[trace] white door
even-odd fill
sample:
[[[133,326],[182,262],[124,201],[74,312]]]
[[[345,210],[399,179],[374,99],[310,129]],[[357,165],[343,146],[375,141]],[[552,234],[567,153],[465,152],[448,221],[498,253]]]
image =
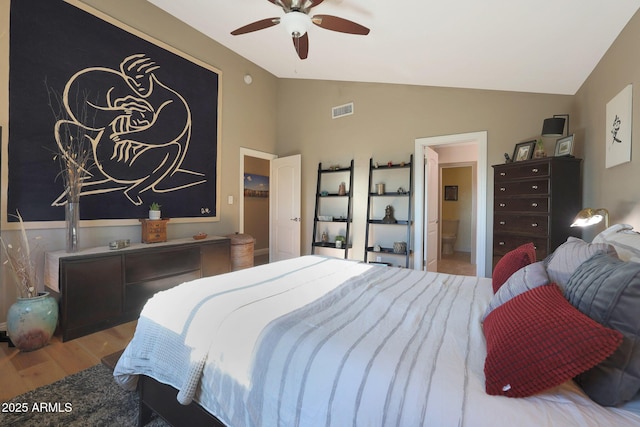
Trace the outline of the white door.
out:
[[[425,147],[425,218],[425,227],[426,231],[424,260],[426,260],[426,270],[436,272],[438,259],[439,206],[439,182],[438,153],[429,147]]]
[[[271,160],[270,183],[270,245],[269,254],[270,262],[293,258],[300,256],[301,192],[301,155],[288,156]]]

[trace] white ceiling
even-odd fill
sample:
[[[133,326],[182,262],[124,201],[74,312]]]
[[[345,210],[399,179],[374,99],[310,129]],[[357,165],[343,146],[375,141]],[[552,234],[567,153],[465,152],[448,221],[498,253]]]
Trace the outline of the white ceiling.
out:
[[[373,82],[562,94],[575,94],[640,5],[640,0],[350,0],[327,0],[311,10],[310,14],[328,14],[348,19],[370,28],[371,32],[366,36],[344,34],[313,26],[309,31],[309,55],[305,61],[297,57],[291,38],[281,24],[245,35],[231,36],[230,32],[244,25],[266,18],[283,16],[284,10],[266,0],[148,0],[223,45],[280,78]]]

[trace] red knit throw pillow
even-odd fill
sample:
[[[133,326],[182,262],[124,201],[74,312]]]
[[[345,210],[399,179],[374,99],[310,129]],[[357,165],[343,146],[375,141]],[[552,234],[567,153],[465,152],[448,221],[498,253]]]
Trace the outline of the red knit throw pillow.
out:
[[[535,246],[531,243],[526,243],[511,251],[506,254],[499,260],[494,269],[492,276],[493,293],[495,294],[502,285],[508,280],[511,275],[520,269],[532,263],[536,262]]]
[[[559,385],[596,365],[613,353],[622,342],[623,337],[620,332],[604,327],[579,311],[566,300],[558,286],[552,283],[535,288],[515,297],[490,313],[486,318],[483,325],[487,344],[487,356],[485,362],[486,392],[491,395],[501,395],[511,397],[526,397]]]

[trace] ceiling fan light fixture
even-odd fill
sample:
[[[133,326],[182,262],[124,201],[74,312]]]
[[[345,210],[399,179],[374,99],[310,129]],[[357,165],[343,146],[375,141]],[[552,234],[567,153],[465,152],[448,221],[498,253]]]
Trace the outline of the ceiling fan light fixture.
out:
[[[289,35],[296,38],[303,36],[307,32],[311,25],[311,18],[306,14],[301,12],[295,11],[291,11],[283,16],[280,21]]]

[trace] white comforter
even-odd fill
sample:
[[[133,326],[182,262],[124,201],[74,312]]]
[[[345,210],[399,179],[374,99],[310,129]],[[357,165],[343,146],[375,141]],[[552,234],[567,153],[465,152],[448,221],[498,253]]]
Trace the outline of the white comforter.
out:
[[[114,370],[115,380],[128,389],[135,388],[138,373],[148,375],[179,390],[178,400],[185,405],[194,399],[228,426],[421,426],[571,426],[640,425],[640,418],[623,410],[600,407],[589,400],[572,382],[525,400],[486,395],[483,368],[486,352],[480,319],[492,294],[490,280],[385,267],[315,256],[308,256],[187,283],[156,295],[144,306],[135,335]]]

